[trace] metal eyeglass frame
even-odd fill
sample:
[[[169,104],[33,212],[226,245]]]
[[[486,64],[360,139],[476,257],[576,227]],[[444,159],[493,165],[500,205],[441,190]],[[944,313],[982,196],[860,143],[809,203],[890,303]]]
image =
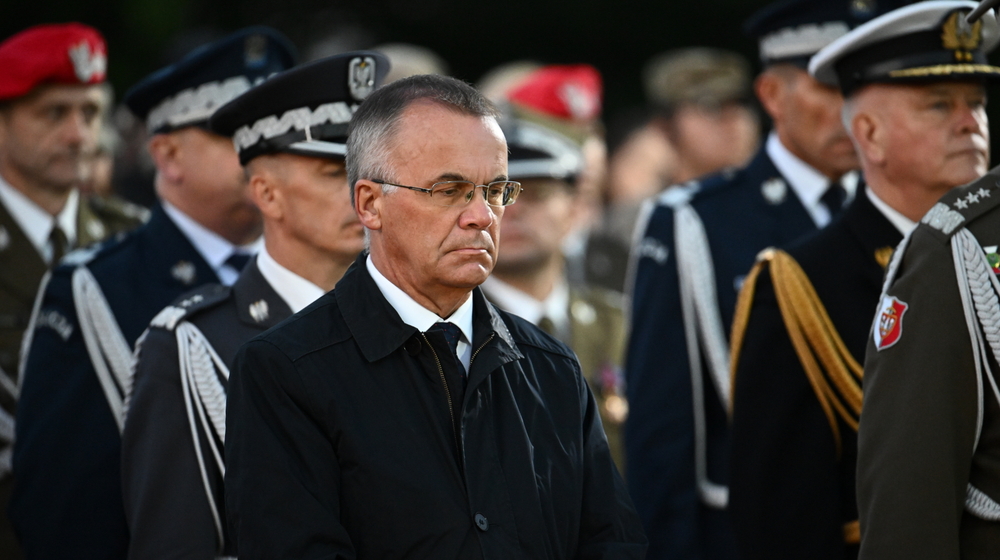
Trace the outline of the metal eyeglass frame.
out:
[[[473,190],[469,192],[474,193],[476,189],[483,187],[484,198],[489,206],[500,207],[509,206],[515,202],[523,188],[520,182],[508,180],[497,181],[493,181],[487,184],[477,185],[472,181],[459,180],[445,181],[439,182],[432,184],[430,188],[425,188],[402,185],[375,179],[371,179],[371,181],[378,184],[407,189],[428,194],[432,201],[435,188],[441,185],[446,185],[458,183],[463,184],[473,184]],[[507,204],[494,205],[489,203],[487,196],[487,189],[494,183],[505,183],[514,185],[514,188]],[[445,207],[452,207],[461,206],[463,203],[455,204],[438,204]],[[474,196],[470,196],[465,202],[466,205],[471,202]]]

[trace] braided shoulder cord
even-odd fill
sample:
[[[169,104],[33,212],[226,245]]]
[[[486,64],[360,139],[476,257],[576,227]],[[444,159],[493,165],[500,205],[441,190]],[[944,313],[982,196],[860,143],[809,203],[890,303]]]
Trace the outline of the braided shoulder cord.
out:
[[[198,461],[204,489],[214,520],[220,552],[224,545],[224,535],[221,517],[209,480],[209,472],[201,449],[202,434],[212,453],[215,464],[220,474],[225,475],[224,459],[215,437],[224,444],[225,432],[226,395],[218,376],[229,379],[229,370],[202,332],[189,322],[182,322],[175,327],[182,389],[196,457]]]

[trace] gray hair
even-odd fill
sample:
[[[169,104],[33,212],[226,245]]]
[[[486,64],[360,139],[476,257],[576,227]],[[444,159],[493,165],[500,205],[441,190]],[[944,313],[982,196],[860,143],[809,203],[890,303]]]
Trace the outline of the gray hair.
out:
[[[359,107],[351,120],[348,133],[346,160],[348,182],[353,202],[355,184],[361,179],[373,179],[396,182],[395,170],[389,167],[388,160],[403,112],[415,101],[425,100],[438,103],[461,114],[477,117],[500,118],[500,112],[494,104],[469,84],[451,77],[435,75],[416,75],[396,81],[375,90]]]

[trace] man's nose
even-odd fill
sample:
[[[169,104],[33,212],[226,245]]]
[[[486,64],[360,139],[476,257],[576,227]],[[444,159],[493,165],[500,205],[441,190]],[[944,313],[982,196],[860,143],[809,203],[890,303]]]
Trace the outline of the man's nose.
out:
[[[460,226],[464,228],[487,229],[497,217],[497,209],[489,205],[486,200],[485,196],[477,196],[479,189],[476,189],[471,199],[463,209],[460,218]]]
[[[67,144],[74,145],[80,145],[95,139],[96,135],[96,128],[86,117],[81,111],[71,111],[66,117],[61,126],[62,135]]]

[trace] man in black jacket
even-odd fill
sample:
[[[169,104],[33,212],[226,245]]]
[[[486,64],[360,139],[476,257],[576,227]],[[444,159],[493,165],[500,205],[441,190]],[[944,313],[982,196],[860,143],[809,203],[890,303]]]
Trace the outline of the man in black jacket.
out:
[[[226,497],[229,518],[242,558],[642,558],[646,542],[627,492],[611,460],[595,403],[571,350],[537,328],[488,304],[477,286],[488,276],[496,259],[502,207],[515,201],[520,185],[507,180],[507,148],[492,105],[468,85],[449,78],[418,75],[379,89],[360,106],[351,123],[346,162],[356,210],[370,237],[370,255],[361,256],[335,289],[288,321],[246,344],[236,356],[229,388],[226,451]]]

